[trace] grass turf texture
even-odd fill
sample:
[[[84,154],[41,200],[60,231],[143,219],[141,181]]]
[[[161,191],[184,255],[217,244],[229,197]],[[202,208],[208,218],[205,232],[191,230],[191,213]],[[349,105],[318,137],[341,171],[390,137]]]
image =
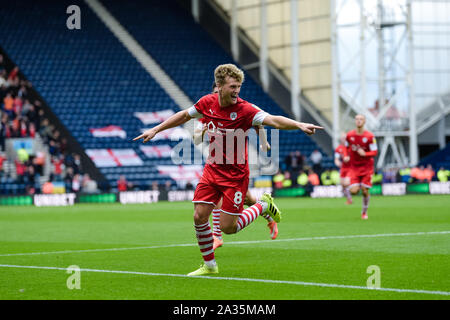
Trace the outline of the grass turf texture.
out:
[[[196,241],[192,220],[193,206],[190,202],[176,203],[161,202],[147,205],[93,204],[77,204],[71,207],[0,207],[0,265],[11,265],[57,267],[61,270],[28,269],[0,267],[0,299],[163,299],[178,300],[225,299],[230,300],[353,299],[449,299],[448,295],[356,289],[352,288],[309,286],[287,283],[272,283],[178,277],[164,275],[132,274],[81,271],[81,289],[69,290],[65,284],[69,275],[64,269],[74,264],[83,269],[126,271],[185,275],[198,267],[202,260]],[[372,197],[369,210],[369,220],[364,221],[360,219],[361,197],[356,197],[353,205],[345,205],[343,199],[274,199],[283,213],[278,239],[271,241],[265,219],[260,218],[238,234],[224,236],[225,244],[215,252],[219,266],[219,274],[212,277],[261,279],[358,286],[365,287],[369,275],[366,271],[369,265],[378,265],[381,271],[381,288],[392,288],[450,292],[450,234],[405,235],[377,237],[288,240],[297,238],[450,231],[450,196],[408,196],[402,197]],[[20,253],[144,247],[165,246],[158,248],[24,255],[7,255]],[[173,244],[187,244],[183,246],[166,247]],[[236,241],[250,241],[247,243],[231,244]]]

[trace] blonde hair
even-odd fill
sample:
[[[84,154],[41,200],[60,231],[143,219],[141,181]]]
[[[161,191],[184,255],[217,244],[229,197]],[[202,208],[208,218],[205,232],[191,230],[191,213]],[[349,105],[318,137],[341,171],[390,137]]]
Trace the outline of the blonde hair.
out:
[[[238,82],[243,83],[244,79],[244,74],[242,70],[241,70],[233,64],[223,64],[216,67],[216,68],[214,72],[215,82],[217,85],[221,85],[225,84],[227,76],[231,77],[238,81]]]

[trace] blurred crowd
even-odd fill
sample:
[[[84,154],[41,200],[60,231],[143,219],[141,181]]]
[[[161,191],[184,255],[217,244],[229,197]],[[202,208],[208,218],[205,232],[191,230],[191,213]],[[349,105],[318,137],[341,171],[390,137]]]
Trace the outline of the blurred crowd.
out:
[[[308,159],[298,151],[292,152],[285,158],[280,170],[272,177],[273,187],[277,189],[296,187],[303,187],[310,191],[315,186],[321,185],[326,186],[340,184],[340,176],[339,169],[335,167],[322,167],[322,155],[319,150],[314,150]],[[421,165],[413,168],[406,167],[400,168],[386,168],[382,170],[375,170],[372,179],[372,184],[395,183],[399,182],[410,183],[427,183],[434,181],[447,182],[450,177],[450,171],[442,167],[437,172],[430,164],[426,166]]]
[[[30,91],[32,84],[21,77],[17,66],[8,72],[5,65],[3,56],[0,55],[0,155],[0,183],[5,184],[12,183],[25,184],[26,194],[42,193],[52,193],[55,185],[63,185],[67,192],[75,191],[94,192],[98,191],[97,183],[88,176],[83,170],[80,155],[69,152],[67,138],[61,137],[60,133],[44,114],[40,101],[32,98]],[[38,134],[46,147],[34,154],[22,146],[15,153],[8,155],[6,151],[6,143],[8,139],[17,138],[35,138]],[[41,179],[46,171],[49,179]],[[7,162],[11,163],[9,171],[6,167]],[[45,170],[46,165],[50,166],[49,170]],[[60,182],[55,184],[52,182]]]

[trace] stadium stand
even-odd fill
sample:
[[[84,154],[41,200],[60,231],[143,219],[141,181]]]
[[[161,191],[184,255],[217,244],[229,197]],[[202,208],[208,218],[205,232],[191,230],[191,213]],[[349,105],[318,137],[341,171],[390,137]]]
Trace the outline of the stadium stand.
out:
[[[209,90],[213,77],[213,71],[217,65],[225,63],[235,63],[229,54],[222,49],[219,45],[200,25],[196,24],[191,16],[174,1],[159,1],[155,0],[147,1],[139,0],[125,5],[119,0],[104,1],[104,4],[111,12],[152,56],[171,77],[186,93],[192,101],[196,101]],[[308,158],[314,149],[318,149],[324,154],[323,167],[333,167],[333,161],[314,142],[311,138],[299,132],[289,131],[280,131],[280,159],[284,159],[290,152],[299,150]],[[288,116],[252,78],[247,74],[240,96],[245,99],[259,106],[269,113],[279,115]]]
[[[137,188],[145,189],[154,187],[155,180],[160,185],[175,184],[169,172],[162,172],[157,166],[174,164],[170,158],[170,151],[179,141],[172,141],[170,134],[152,142],[145,148],[129,140],[146,128],[156,124],[148,119],[157,118],[161,119],[180,109],[161,87],[143,68],[83,2],[77,2],[82,12],[82,29],[70,30],[65,27],[67,15],[61,14],[74,1],[44,2],[36,3],[32,1],[18,0],[0,8],[0,34],[3,49],[20,68],[27,79],[45,100],[55,115],[91,158],[109,183],[105,188],[116,187],[118,178],[122,175]],[[218,64],[232,62],[230,56],[174,1],[137,1],[132,4],[118,1],[109,1],[104,4],[182,89],[194,101],[209,91],[213,70]],[[298,132],[280,132],[280,160],[296,149],[307,157],[318,147],[308,136]],[[248,75],[241,96],[274,114],[287,115]],[[332,159],[324,155],[323,167],[332,167]],[[57,169],[57,176],[66,175]],[[16,193],[24,192],[23,188]]]
[[[422,159],[421,158],[420,164],[425,166],[430,164],[435,168],[445,167],[448,171],[450,168],[450,142],[449,145],[448,143],[444,149],[438,150],[427,156]]]

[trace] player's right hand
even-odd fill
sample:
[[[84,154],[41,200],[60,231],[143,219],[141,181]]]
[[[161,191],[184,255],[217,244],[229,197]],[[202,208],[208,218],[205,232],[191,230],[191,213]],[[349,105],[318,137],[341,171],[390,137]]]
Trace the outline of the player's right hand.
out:
[[[143,139],[143,143],[145,143],[149,141],[155,136],[157,132],[153,128],[146,130],[144,133],[134,138],[133,141],[140,140],[138,139]]]
[[[345,156],[343,159],[343,161],[347,163],[348,162],[350,161],[350,157],[349,156]]]

